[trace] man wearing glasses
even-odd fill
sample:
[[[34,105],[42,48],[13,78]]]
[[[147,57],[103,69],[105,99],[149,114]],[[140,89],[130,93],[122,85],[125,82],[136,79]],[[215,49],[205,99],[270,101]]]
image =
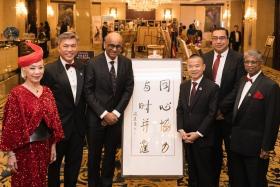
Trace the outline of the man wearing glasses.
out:
[[[111,187],[113,179],[115,166],[115,156],[117,147],[120,145],[122,128],[123,114],[132,94],[134,86],[134,80],[131,60],[121,55],[122,49],[122,38],[119,33],[112,32],[107,35],[105,39],[105,51],[94,58],[92,62],[89,63],[86,70],[85,87],[85,93],[88,106],[87,117],[88,131],[87,129],[88,152],[88,187]],[[101,157],[103,149],[104,153],[103,157]],[[99,166],[101,162],[103,166]]]
[[[278,84],[267,77],[262,73],[261,68],[263,61],[261,53],[255,50],[249,50],[244,54],[245,60],[244,64],[247,75],[240,80],[239,85],[224,102],[221,108],[224,114],[225,112],[233,110],[231,140],[230,144],[232,167],[232,187],[268,187],[266,176],[269,163],[269,153],[274,150],[276,140],[279,127],[279,118],[280,96]]]
[[[228,31],[224,28],[215,28],[212,32],[212,42],[213,50],[203,55],[203,58],[206,65],[206,68],[204,72],[204,76],[214,81],[220,87],[219,92],[218,102],[219,106],[224,99],[234,88],[236,84],[245,73],[243,61],[243,56],[239,53],[229,48]],[[216,183],[217,187],[219,186],[219,181],[221,169],[223,158],[223,153],[222,144],[224,139],[226,153],[227,151],[229,181],[231,184],[231,169],[229,151],[229,137],[231,129],[231,114],[223,116],[218,107],[218,112],[215,124],[216,130],[216,142],[215,147],[217,156],[215,161],[216,169]]]

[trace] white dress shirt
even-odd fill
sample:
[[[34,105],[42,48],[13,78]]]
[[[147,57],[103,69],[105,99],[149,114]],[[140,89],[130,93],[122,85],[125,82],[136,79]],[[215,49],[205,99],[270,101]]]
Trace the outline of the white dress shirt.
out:
[[[118,62],[118,57],[117,57],[113,60],[108,56],[106,52],[105,51],[105,55],[108,67],[109,71],[111,70],[112,64],[109,62],[114,61],[114,65],[116,76],[117,76]]]
[[[223,68],[224,70],[225,63],[229,49],[227,49],[227,50],[220,54],[221,55],[220,60],[220,61],[216,77],[215,82],[216,84],[220,86],[221,84],[222,77],[223,73]],[[214,50],[214,55],[212,68],[213,70],[213,66],[216,59],[218,55],[219,54],[215,51]]]
[[[112,64],[109,62],[114,61],[114,66],[116,75],[117,75],[118,63],[118,57],[117,57],[113,60],[107,55],[106,50],[104,53],[106,58],[107,64],[109,71],[111,70]],[[108,112],[106,109],[100,116],[101,120],[102,119],[108,114]],[[112,113],[113,113],[119,118],[121,114],[121,113],[116,110],[113,110]]]
[[[239,42],[239,32],[235,31],[235,42]]]
[[[67,62],[60,57],[60,59],[65,70],[68,77],[69,82],[71,87],[72,92],[74,101],[74,103],[76,99],[77,85],[77,80],[76,69],[73,67],[71,67],[67,70],[65,66],[67,64],[69,64]],[[74,59],[73,62],[70,64],[74,63]]]
[[[247,77],[251,79],[252,81],[252,83],[249,81],[246,82],[242,91],[238,106],[238,110],[240,106],[248,92],[254,82],[259,75],[260,75],[261,71],[257,73],[257,74],[252,77],[249,76],[249,74],[247,74]]]
[[[192,88],[193,90],[193,82],[196,82],[197,84],[195,87],[196,90],[198,90],[199,85],[203,77],[203,74],[200,78],[194,81],[195,80],[191,80],[191,87],[190,91],[189,98],[190,99]]]
[[[195,87],[196,90],[198,90],[198,88],[203,77],[202,75],[198,80],[195,80],[195,81],[191,80],[191,85],[193,85],[192,83],[195,82],[198,84]],[[198,131],[195,132],[201,137],[205,136]],[[192,91],[192,86],[191,86],[191,89],[190,89],[190,95],[191,95],[191,91]],[[189,98],[189,99],[191,99]]]

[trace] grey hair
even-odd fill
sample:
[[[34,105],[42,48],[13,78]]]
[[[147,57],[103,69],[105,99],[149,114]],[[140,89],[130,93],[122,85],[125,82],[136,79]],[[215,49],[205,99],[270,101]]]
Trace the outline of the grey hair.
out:
[[[252,57],[256,59],[258,61],[263,63],[264,62],[263,57],[263,56],[260,51],[259,51],[255,49],[253,49],[246,51],[244,54],[244,58],[245,60],[250,57]]]
[[[26,74],[23,68],[21,68],[21,74],[20,74],[23,79],[25,80],[26,78]]]
[[[59,45],[63,40],[68,39],[75,39],[78,43],[79,41],[79,37],[73,32],[65,32],[61,34],[57,37],[56,43]]]

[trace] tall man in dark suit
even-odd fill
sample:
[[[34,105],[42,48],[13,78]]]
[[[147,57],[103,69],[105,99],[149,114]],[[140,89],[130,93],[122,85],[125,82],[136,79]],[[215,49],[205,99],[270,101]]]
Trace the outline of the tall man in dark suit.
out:
[[[46,65],[42,83],[50,87],[54,95],[62,123],[65,136],[64,140],[57,144],[56,150],[57,150],[57,160],[49,166],[48,175],[48,187],[60,187],[60,168],[63,157],[65,157],[64,176],[64,187],[75,187],[81,163],[83,151],[83,147],[85,136],[85,110],[86,104],[83,96],[84,74],[84,64],[73,59],[77,53],[78,38],[73,32],[65,32],[58,36],[57,42],[58,44],[58,51],[60,55],[59,59],[53,63]]]
[[[115,157],[117,146],[120,146],[122,129],[123,115],[124,111],[131,97],[134,86],[134,80],[131,60],[119,54],[122,52],[122,38],[118,33],[112,32],[107,35],[105,41],[105,52],[94,58],[93,62],[89,63],[86,70],[86,76],[85,89],[88,106],[87,119],[88,128],[87,133],[88,146],[89,150],[88,157],[88,183],[89,187],[111,187],[115,168]],[[104,157],[101,159],[102,150],[104,147]],[[100,163],[102,162],[101,170],[100,167]]]
[[[206,65],[206,69],[204,73],[205,77],[209,78],[219,85],[220,89],[219,88],[218,106],[222,101],[234,88],[236,84],[245,73],[243,62],[243,56],[233,50],[229,49],[228,31],[224,28],[217,28],[212,31],[212,45],[214,50],[207,53],[202,56]],[[231,127],[230,125],[231,121],[231,115],[229,114],[223,117],[222,116],[218,109],[217,119],[215,123],[216,129],[216,155],[217,153],[216,162],[216,186],[219,186],[219,181],[222,163],[223,156],[222,143],[224,139],[225,147],[227,154],[229,150],[229,138]],[[228,167],[229,180],[231,183],[230,166],[230,158],[228,154]]]
[[[234,25],[234,32],[233,30],[230,34],[230,41],[232,49],[236,51],[239,51],[239,47],[240,47],[242,41],[242,37],[241,33],[238,29],[238,25]]]
[[[203,72],[205,69],[205,65],[202,58],[196,55],[194,55],[188,59],[187,66],[191,80],[186,81],[181,84],[180,89],[179,100],[177,110],[177,128],[181,135],[182,139],[185,143],[186,159],[188,163],[189,179],[189,187],[215,187],[215,170],[214,159],[215,155],[214,142],[215,129],[213,125],[216,115],[218,95],[218,91],[219,87],[212,81],[203,76]]]
[[[244,66],[248,74],[241,79],[238,87],[232,96],[228,96],[222,105],[222,109],[225,114],[232,102],[234,104],[233,111],[233,126],[231,136],[231,141],[230,145],[232,162],[232,175],[233,173],[232,187],[267,187],[267,181],[266,176],[269,163],[269,152],[273,150],[277,137],[279,127],[280,109],[280,96],[279,87],[276,82],[273,81],[264,75],[261,70],[261,66],[263,62],[262,55],[258,51],[250,50],[244,54],[245,59]]]

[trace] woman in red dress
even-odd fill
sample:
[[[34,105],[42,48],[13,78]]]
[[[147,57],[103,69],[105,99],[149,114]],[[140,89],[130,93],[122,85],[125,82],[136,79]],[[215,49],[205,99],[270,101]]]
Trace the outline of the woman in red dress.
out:
[[[8,152],[8,166],[11,170],[11,179],[12,187],[42,187],[46,186],[46,179],[48,164],[56,160],[56,142],[60,141],[64,136],[62,128],[54,98],[50,89],[44,86],[40,85],[40,81],[44,73],[43,52],[39,46],[31,43],[25,43],[32,49],[31,54],[19,57],[19,65],[21,68],[21,74],[25,81],[24,83],[13,88],[8,96],[7,102],[4,108],[4,112],[2,132],[0,146],[0,150]]]

